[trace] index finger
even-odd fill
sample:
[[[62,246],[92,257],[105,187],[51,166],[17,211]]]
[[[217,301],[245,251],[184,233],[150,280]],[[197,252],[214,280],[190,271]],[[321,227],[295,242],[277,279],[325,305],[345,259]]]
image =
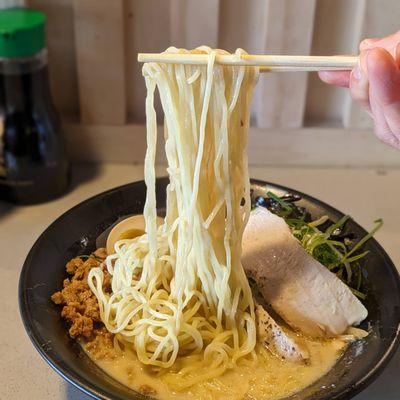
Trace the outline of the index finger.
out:
[[[392,57],[396,59],[396,49],[400,41],[400,31],[383,38],[369,38],[365,39],[361,42],[359,46],[360,52],[366,50],[372,49],[378,47],[384,48],[386,50],[392,55]]]

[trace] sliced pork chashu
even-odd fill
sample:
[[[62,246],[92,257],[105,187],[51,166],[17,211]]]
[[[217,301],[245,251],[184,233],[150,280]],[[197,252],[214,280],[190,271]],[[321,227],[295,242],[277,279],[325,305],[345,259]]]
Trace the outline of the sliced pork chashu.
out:
[[[263,297],[282,318],[292,327],[310,336],[335,336],[343,334],[350,326],[357,325],[367,317],[367,310],[346,285],[324,266],[307,254],[299,242],[292,234],[284,219],[271,213],[265,208],[259,207],[251,213],[243,238],[243,247],[242,262],[247,275],[254,279]]]
[[[309,357],[308,351],[295,341],[296,340],[284,331],[261,305],[257,304],[255,309],[257,322],[257,333],[258,339],[271,353],[291,362],[302,363],[306,361]]]

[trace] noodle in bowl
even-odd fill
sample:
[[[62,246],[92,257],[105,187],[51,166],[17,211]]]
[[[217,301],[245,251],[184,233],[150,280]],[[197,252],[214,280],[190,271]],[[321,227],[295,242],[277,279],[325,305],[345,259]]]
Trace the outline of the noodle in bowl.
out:
[[[156,398],[160,400],[227,400],[252,399],[275,400],[294,396],[302,399],[349,398],[367,385],[392,355],[398,343],[399,278],[395,268],[386,254],[372,236],[381,223],[368,233],[347,216],[317,200],[293,190],[259,181],[252,181],[251,196],[246,154],[251,97],[260,71],[255,67],[217,65],[217,56],[226,52],[203,46],[191,51],[169,47],[168,53],[199,53],[207,55],[208,65],[185,65],[162,63],[144,63],[143,74],[146,82],[147,150],[145,161],[145,180],[103,193],[78,205],[59,218],[42,234],[29,253],[20,277],[20,309],[27,331],[38,351],[64,377],[92,395],[106,399]],[[169,178],[155,179],[157,119],[153,101],[158,91],[164,114],[165,149]],[[67,323],[68,336],[60,325],[61,319]],[[342,228],[350,231],[341,238],[337,234]],[[162,214],[166,208],[165,218],[157,216],[156,206]],[[332,251],[340,264],[332,264]],[[235,54],[239,59],[245,51],[239,49]],[[71,347],[71,338],[81,345]],[[363,273],[369,276],[363,285]]]
[[[258,78],[258,70],[254,67],[223,67],[214,63],[216,54],[225,52],[202,46],[191,52],[209,54],[208,66],[148,63],[142,67],[146,83],[147,147],[145,162],[146,202],[144,210],[146,233],[134,239],[117,241],[114,253],[106,258],[107,271],[112,275],[112,290],[110,294],[103,292],[104,274],[100,268],[94,268],[89,272],[88,282],[99,303],[101,319],[108,331],[115,334],[114,345],[121,350],[128,348],[135,351],[140,362],[160,371],[173,368],[176,373],[170,376],[175,387],[185,388],[201,381],[217,377],[240,362],[251,362],[255,360],[256,326],[252,294],[240,260],[242,237],[250,212],[250,192],[246,150],[249,121],[249,110],[254,86]],[[155,157],[157,137],[157,120],[153,103],[156,87],[165,113],[164,133],[170,183],[167,189],[167,210],[163,225],[156,228]],[[170,47],[166,52],[187,52]],[[236,50],[238,57],[244,50]]]

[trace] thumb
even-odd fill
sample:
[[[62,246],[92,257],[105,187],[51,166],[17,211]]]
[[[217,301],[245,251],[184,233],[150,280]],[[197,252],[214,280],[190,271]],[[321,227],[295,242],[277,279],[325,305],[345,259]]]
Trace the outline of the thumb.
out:
[[[318,74],[321,80],[331,85],[339,86],[344,87],[348,87],[349,85],[350,75],[350,71],[319,71]]]
[[[379,138],[385,142],[395,147],[400,147],[400,71],[396,62],[389,52],[382,48],[376,48],[369,50],[367,57],[367,66],[369,82],[369,94],[371,110],[374,117],[376,128],[376,132]]]

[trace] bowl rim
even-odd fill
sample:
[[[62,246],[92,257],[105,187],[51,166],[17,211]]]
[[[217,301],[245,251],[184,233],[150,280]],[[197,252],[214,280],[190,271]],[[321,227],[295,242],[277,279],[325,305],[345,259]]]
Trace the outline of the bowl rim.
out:
[[[57,224],[65,218],[72,212],[96,199],[125,189],[129,187],[141,186],[145,185],[144,180],[129,183],[101,192],[86,199],[78,203],[64,212],[51,223],[39,236],[29,251],[23,264],[20,274],[18,286],[18,296],[19,310],[23,325],[30,340],[43,359],[55,372],[72,385],[92,398],[106,400],[115,400],[111,393],[104,388],[96,386],[80,375],[72,372],[70,368],[65,368],[62,361],[56,360],[54,356],[49,353],[41,336],[35,327],[27,306],[28,301],[25,294],[26,290],[25,283],[29,273],[31,260],[36,249],[52,227]],[[380,359],[367,374],[339,392],[334,397],[330,397],[331,400],[342,400],[349,399],[359,393],[376,379],[381,374],[385,367],[394,355],[400,344],[400,317],[397,325],[397,329],[390,342],[385,352]],[[252,186],[267,186],[274,190],[296,194],[302,198],[308,200],[335,215],[345,215],[344,213],[330,205],[310,195],[283,185],[257,179],[250,179]],[[397,292],[400,297],[400,276],[399,272],[387,253],[375,238],[372,238],[374,244],[379,250],[390,266],[393,277],[396,282]],[[168,177],[158,177],[156,180],[157,183],[168,181]],[[365,230],[362,226],[352,219],[352,223],[359,229]]]

